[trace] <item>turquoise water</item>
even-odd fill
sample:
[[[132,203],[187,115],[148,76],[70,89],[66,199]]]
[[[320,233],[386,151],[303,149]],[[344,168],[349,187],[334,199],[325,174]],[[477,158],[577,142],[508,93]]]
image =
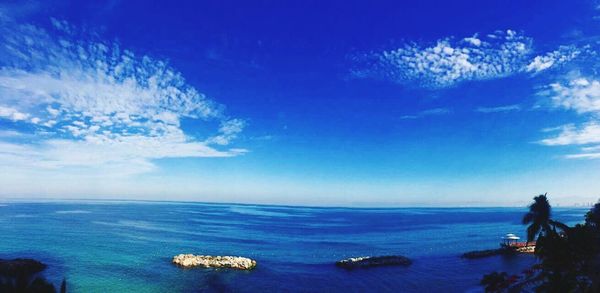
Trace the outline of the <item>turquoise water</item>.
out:
[[[0,203],[0,258],[31,257],[41,260],[49,265],[46,276],[57,284],[66,276],[70,292],[318,292],[354,292],[375,291],[434,292],[439,291],[460,292],[480,290],[478,283],[482,275],[495,270],[519,272],[536,261],[532,256],[497,257],[475,260],[463,260],[458,255],[467,251],[497,247],[501,236],[509,232],[523,236],[525,228],[519,223],[526,208],[414,208],[380,209],[318,208],[159,202],[104,202],[74,201],[36,203],[14,202]],[[247,256],[258,260],[258,267],[252,271],[197,269],[184,270],[170,264],[171,257],[180,253]],[[414,264],[409,267],[390,267],[348,271],[336,268],[333,263],[348,256],[400,254],[413,258]],[[586,209],[555,209],[555,218],[570,223],[581,221]]]

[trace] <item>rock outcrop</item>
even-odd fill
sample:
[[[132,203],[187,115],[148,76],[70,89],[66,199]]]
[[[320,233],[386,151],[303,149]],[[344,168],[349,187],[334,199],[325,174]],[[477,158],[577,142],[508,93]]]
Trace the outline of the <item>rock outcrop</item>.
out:
[[[473,251],[462,254],[461,258],[471,259],[475,259],[489,257],[499,255],[505,255],[509,254],[514,253],[514,251],[509,249],[501,248],[497,248],[499,249],[491,249],[487,250]]]
[[[23,258],[18,258],[10,260],[0,259],[0,292],[25,292],[48,293],[56,293],[57,291],[52,283],[48,282],[40,273],[47,267],[43,263],[33,259]],[[60,292],[66,292],[66,282],[64,279],[61,286]]]
[[[29,275],[33,275],[42,271],[46,268],[46,265],[38,261],[33,259],[21,258],[9,260],[0,259],[0,276],[14,276]]]
[[[475,259],[488,257],[500,255],[512,255],[516,253],[531,254],[535,253],[535,245],[531,245],[527,246],[518,246],[504,247],[496,249],[492,249],[476,251],[473,251],[462,254],[462,258],[471,259]]]
[[[172,263],[185,268],[199,267],[210,268],[229,268],[243,270],[248,270],[253,269],[257,265],[256,261],[248,258],[236,256],[215,256],[205,255],[183,254],[179,254],[173,258]]]
[[[336,262],[336,266],[347,269],[364,268],[376,267],[381,266],[407,266],[412,264],[412,261],[406,257],[402,256],[393,255],[391,256],[383,256],[363,257],[351,258],[343,260]]]

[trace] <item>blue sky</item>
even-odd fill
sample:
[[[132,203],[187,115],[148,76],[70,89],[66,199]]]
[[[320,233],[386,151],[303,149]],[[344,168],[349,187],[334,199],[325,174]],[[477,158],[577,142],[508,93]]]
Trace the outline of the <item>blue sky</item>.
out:
[[[598,75],[600,10],[595,1],[454,1],[445,4],[438,1],[250,1],[197,1],[185,3],[166,1],[58,1],[51,3],[26,1],[0,3],[0,170],[1,197],[149,199],[320,205],[389,206],[521,205],[538,193],[548,192],[555,203],[563,205],[596,201],[600,188],[600,79]]]

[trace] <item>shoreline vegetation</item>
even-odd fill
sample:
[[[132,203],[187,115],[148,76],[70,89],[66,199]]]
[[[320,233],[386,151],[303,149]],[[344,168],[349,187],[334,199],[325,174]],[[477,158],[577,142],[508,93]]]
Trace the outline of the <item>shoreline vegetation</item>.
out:
[[[570,226],[552,219],[551,207],[546,194],[535,197],[522,221],[524,225],[528,225],[526,230],[528,243],[536,241],[534,253],[539,262],[521,273],[521,274],[509,276],[506,272],[493,272],[483,276],[481,283],[487,292],[600,292],[600,202],[596,203],[586,214],[583,223]]]

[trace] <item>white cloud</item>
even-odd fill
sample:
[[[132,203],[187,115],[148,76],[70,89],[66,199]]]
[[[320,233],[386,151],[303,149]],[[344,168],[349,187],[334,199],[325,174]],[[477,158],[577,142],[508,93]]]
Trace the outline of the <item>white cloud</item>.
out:
[[[514,105],[509,105],[493,107],[479,107],[475,110],[476,112],[485,113],[499,113],[512,112],[521,110],[521,105],[517,104],[512,104]]]
[[[3,118],[8,119],[14,121],[21,121],[26,119],[30,116],[29,115],[25,113],[23,113],[11,107],[1,106],[0,104],[0,118]]]
[[[352,76],[358,78],[374,78],[392,81],[396,83],[433,89],[450,87],[465,81],[482,80],[501,78],[515,74],[528,72],[534,74],[566,63],[589,51],[589,45],[581,48],[574,46],[561,46],[556,50],[534,57],[533,40],[513,30],[505,30],[489,34],[484,38],[480,38],[478,34],[458,40],[453,37],[441,39],[426,45],[415,43],[409,43],[399,48],[353,57],[357,65],[351,72]]]
[[[582,145],[589,144],[600,143],[600,123],[596,122],[589,122],[581,127],[577,127],[571,124],[560,127],[559,134],[553,137],[541,140],[541,143],[545,145],[555,146],[556,145]]]
[[[220,145],[225,145],[229,144],[232,140],[236,138],[238,134],[242,131],[245,126],[245,121],[238,119],[231,119],[233,120],[223,121],[219,129],[219,135],[213,137],[208,140],[211,144],[212,143]]]
[[[489,79],[503,77],[522,71],[531,53],[531,39],[523,36],[511,30],[497,32],[488,36],[486,40],[481,40],[476,36],[456,41],[451,38],[442,39],[429,46],[422,46],[418,44],[408,44],[403,47],[392,50],[369,54],[362,60],[357,57],[357,61],[367,61],[367,64],[352,71],[352,75],[359,78],[369,77],[380,78],[403,84],[416,84],[423,87],[432,88],[448,87],[464,81]]]
[[[49,105],[46,109],[46,110],[52,117],[56,117],[60,112],[59,110],[55,109],[50,106]]]
[[[540,95],[549,96],[554,106],[570,110],[574,110],[578,113],[600,113],[600,81],[583,78],[576,78],[565,84],[561,83],[552,83],[547,90],[541,93]]]
[[[547,53],[543,55],[537,56],[526,66],[526,71],[536,73],[550,68],[570,61],[574,59],[583,52],[575,46],[561,46],[560,48],[554,51]]]
[[[462,39],[464,40],[464,41],[469,43],[474,46],[478,46],[477,47],[481,46],[482,42],[477,36],[476,34],[475,36]]]
[[[575,154],[567,155],[564,157],[571,159],[600,159],[600,153],[579,153],[581,154]]]
[[[133,173],[152,170],[154,159],[185,157],[217,157],[232,156],[245,152],[239,149],[219,150],[214,146],[230,144],[245,125],[244,120],[228,118],[223,111],[223,107],[209,99],[186,82],[182,76],[165,62],[146,56],[138,56],[114,43],[108,43],[74,32],[74,28],[65,22],[51,19],[56,31],[52,33],[35,26],[11,23],[0,29],[0,94],[0,118],[30,124],[39,132],[48,134],[34,143],[20,144],[0,140],[0,162],[15,160],[25,165],[50,168],[69,167],[94,167],[127,166]],[[204,139],[195,138],[185,134],[179,124],[183,118],[209,122],[216,121],[222,125],[214,130],[215,134]]]
[[[452,110],[451,110],[447,108],[432,108],[434,109],[430,109],[424,110],[413,115],[405,115],[400,117],[400,119],[405,119],[403,120],[410,119],[414,119],[423,118],[429,116],[435,116],[444,115],[452,113]]]
[[[600,152],[600,145],[596,145],[598,146],[584,147],[582,147],[581,150],[585,152]]]
[[[539,143],[550,146],[565,146],[576,145],[581,146],[580,153],[567,155],[566,158],[593,159],[600,158],[597,151],[600,150],[600,81],[586,78],[575,78],[565,83],[553,83],[545,90],[539,94],[549,99],[553,107],[574,111],[580,115],[585,115],[588,121],[582,125],[578,126],[574,124],[570,124],[547,130],[547,132],[557,132],[554,136],[541,140]]]

